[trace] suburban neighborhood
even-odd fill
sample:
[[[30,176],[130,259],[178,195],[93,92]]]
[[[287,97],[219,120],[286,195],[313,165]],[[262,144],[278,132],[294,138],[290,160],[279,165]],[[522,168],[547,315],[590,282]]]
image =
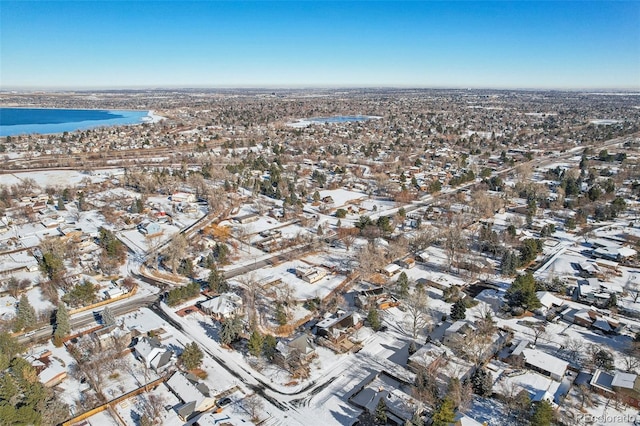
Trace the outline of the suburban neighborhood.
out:
[[[22,134],[0,138],[0,338],[0,418],[8,424],[117,425],[536,425],[640,425],[640,105],[636,94],[536,91],[391,89],[195,90],[34,93],[0,92],[1,105],[23,107],[148,110],[150,119],[142,124],[102,127],[59,134]]]

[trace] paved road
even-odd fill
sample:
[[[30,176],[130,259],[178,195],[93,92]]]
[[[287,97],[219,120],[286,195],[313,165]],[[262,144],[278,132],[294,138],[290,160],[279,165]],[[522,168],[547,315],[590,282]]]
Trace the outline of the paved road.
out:
[[[149,306],[157,300],[158,295],[151,295],[147,296],[139,297],[134,296],[121,302],[115,302],[108,306],[116,316],[123,315],[137,310],[142,307]],[[32,332],[28,335],[24,335],[17,337],[20,343],[34,342],[46,340],[52,336],[53,330],[53,326],[49,325]],[[72,329],[80,329],[92,324],[98,325],[92,311],[87,311],[73,315],[70,321]],[[99,307],[96,311],[104,309]]]

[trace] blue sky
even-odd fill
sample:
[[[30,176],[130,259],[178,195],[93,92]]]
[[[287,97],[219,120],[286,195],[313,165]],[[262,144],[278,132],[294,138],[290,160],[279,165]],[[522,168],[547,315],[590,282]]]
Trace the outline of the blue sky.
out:
[[[640,88],[640,1],[508,2],[357,1],[223,2],[185,2],[117,1],[105,2],[29,1],[15,2],[0,0],[0,88],[236,87],[383,86],[417,87],[578,88]]]

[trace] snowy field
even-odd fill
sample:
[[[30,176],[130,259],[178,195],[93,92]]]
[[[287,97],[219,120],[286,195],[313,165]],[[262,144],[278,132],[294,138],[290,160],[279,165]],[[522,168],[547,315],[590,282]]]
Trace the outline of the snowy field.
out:
[[[92,183],[98,183],[103,182],[113,176],[118,175],[123,173],[122,169],[106,169],[102,170],[97,170],[90,174],[81,171],[65,170],[52,170],[32,172],[19,172],[8,174],[0,174],[0,185],[7,185],[9,186],[17,184],[26,179],[33,179],[37,185],[42,188],[51,187],[64,187],[75,186],[81,183],[85,179]]]

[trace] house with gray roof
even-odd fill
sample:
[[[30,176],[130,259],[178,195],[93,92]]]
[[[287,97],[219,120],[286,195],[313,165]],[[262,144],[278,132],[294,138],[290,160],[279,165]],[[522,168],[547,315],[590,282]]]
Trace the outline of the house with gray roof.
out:
[[[211,396],[210,391],[206,384],[199,382],[197,378],[192,373],[175,372],[166,383],[169,388],[182,403],[177,408],[177,412],[180,418],[185,422],[194,415],[198,413],[204,412],[214,406],[215,402],[215,398]]]

